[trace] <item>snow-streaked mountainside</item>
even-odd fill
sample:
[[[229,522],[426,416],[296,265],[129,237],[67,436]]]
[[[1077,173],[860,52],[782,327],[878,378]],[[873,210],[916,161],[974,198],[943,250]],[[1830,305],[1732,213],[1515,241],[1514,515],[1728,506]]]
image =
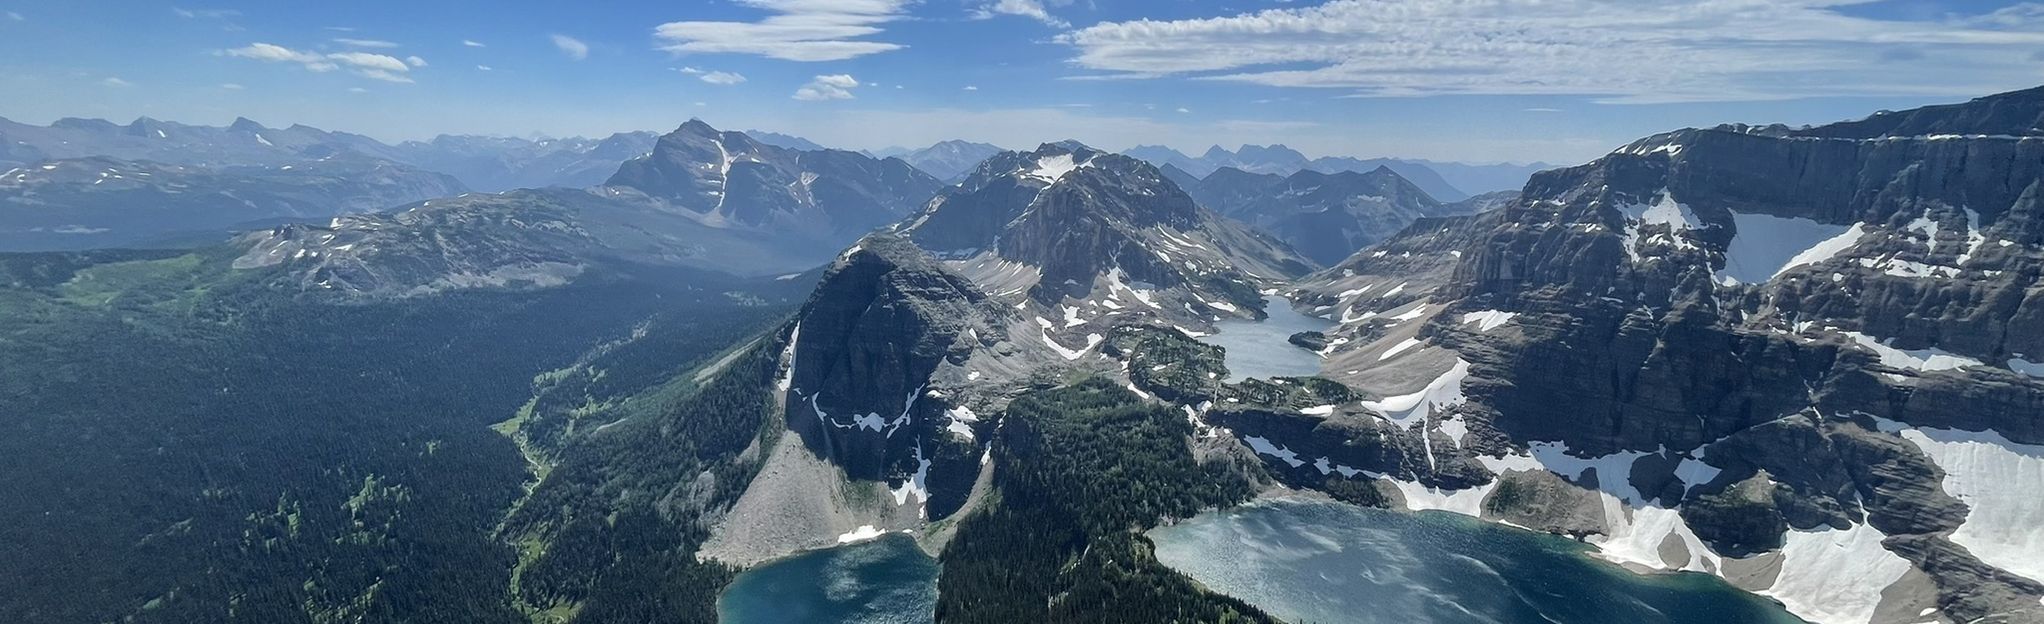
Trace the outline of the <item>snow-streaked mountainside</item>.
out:
[[[1440,201],[1457,202],[1476,194],[1519,189],[1534,172],[1552,167],[1546,163],[1516,164],[1477,164],[1384,158],[1324,157],[1311,159],[1283,145],[1244,145],[1233,152],[1216,145],[1197,158],[1165,146],[1139,146],[1122,152],[1162,167],[1171,165],[1197,178],[1204,178],[1225,167],[1251,173],[1285,175],[1307,170],[1331,174],[1347,171],[1367,172],[1383,167],[1393,170]]]
[[[1419,218],[1463,214],[1482,205],[1443,204],[1386,166],[1364,172],[1345,171],[1329,174],[1304,169],[1288,176],[1249,173],[1225,167],[1201,179],[1193,179],[1168,164],[1166,174],[1208,208],[1272,234],[1318,264],[1330,265],[1395,233]]]
[[[1008,401],[1044,380],[1099,376],[1186,415],[1203,458],[1260,457],[1270,479],[1358,504],[1451,512],[1584,538],[1596,555],[1643,573],[1680,570],[1716,575],[1816,623],[2029,622],[2044,617],[2037,487],[2044,482],[2044,330],[2037,277],[2044,268],[2044,132],[1996,136],[1967,127],[2038,93],[1982,99],[1924,124],[1947,134],[1838,137],[1839,128],[1686,130],[1644,139],[1586,165],[1540,173],[1519,193],[1484,197],[1480,214],[1419,217],[1391,238],[1304,278],[1275,246],[1204,209],[1173,182],[1181,173],[1067,142],[993,156],[893,232],[869,236],[840,256],[783,339],[783,414],[801,442],[783,442],[710,541],[714,558],[743,563],[884,531],[906,530],[937,552],[1002,479],[988,458]],[[1217,319],[1253,315],[1264,293],[1280,294],[1337,326],[1291,339],[1322,358],[1319,376],[1230,382],[1223,351],[1196,341]]]
[[[280,221],[323,220],[336,215],[372,212],[430,198],[455,195],[468,190],[452,177],[350,152],[338,152],[325,157],[284,165],[192,166],[96,157],[42,161],[0,172],[0,251],[38,251],[145,246],[183,246],[221,242],[234,230],[266,227]]]
[[[744,133],[719,131],[697,119],[660,138],[650,154],[624,162],[606,184],[609,189],[631,189],[693,214],[706,224],[718,227],[765,228],[823,236],[852,237],[891,223],[912,212],[940,188],[942,183],[897,158],[875,159],[854,152],[835,150],[806,151],[783,148],[756,141]]]
[[[1262,293],[1310,268],[1281,245],[1206,210],[1143,161],[1066,142],[995,155],[896,229],[867,237],[839,256],[788,332],[782,385],[789,427],[801,436],[775,449],[762,473],[773,475],[817,475],[816,461],[838,466],[849,483],[777,476],[754,481],[707,547],[717,558],[748,563],[830,543],[868,527],[949,535],[941,522],[972,510],[985,483],[988,436],[1000,407],[1034,377],[1057,369],[1111,373],[1117,366],[1108,338],[1133,327],[1211,328],[1216,319],[1261,316]],[[892,495],[875,505],[829,494],[840,489],[883,488]]]
[[[1297,283],[1300,309],[1341,323],[1327,334],[1324,374],[1376,398],[1338,404],[1323,413],[1266,412],[1239,416],[1226,425],[1314,466],[1278,471],[1297,483],[1324,487],[1361,478],[1411,509],[1436,508],[1588,537],[1602,556],[1634,567],[1704,571],[1781,601],[1800,616],[1822,623],[2044,620],[2044,580],[2028,562],[2044,558],[2044,529],[2030,515],[2041,475],[2035,447],[2044,440],[2044,381],[2030,356],[2044,351],[2044,292],[2035,283],[2044,266],[2044,130],[2015,130],[2035,120],[2044,89],[1809,129],[1735,126],[1677,131],[1641,140],[1590,164],[1537,174],[1517,200],[1480,215],[1421,220],[1390,240]]]

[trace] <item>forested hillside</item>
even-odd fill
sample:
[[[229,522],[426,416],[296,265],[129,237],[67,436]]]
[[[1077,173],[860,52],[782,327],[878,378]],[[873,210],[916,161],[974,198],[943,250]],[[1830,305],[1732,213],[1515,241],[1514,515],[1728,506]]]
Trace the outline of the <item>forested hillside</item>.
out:
[[[530,476],[515,444],[488,426],[512,416],[533,394],[534,375],[575,362],[590,346],[631,336],[635,326],[689,339],[663,342],[662,363],[670,372],[701,365],[719,351],[775,321],[799,285],[747,282],[696,272],[609,270],[566,287],[528,292],[476,290],[409,299],[342,302],[307,297],[294,287],[274,287],[269,272],[227,270],[230,249],[182,254],[125,252],[0,256],[0,464],[13,485],[0,490],[0,540],[11,551],[0,573],[0,610],[13,622],[524,622],[506,591],[519,554],[494,533]]]

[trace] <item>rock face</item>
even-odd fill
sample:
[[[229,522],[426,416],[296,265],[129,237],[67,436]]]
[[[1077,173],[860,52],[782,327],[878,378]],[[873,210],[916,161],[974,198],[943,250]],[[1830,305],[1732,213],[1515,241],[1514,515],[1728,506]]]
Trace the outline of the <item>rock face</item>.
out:
[[[100,157],[39,162],[0,174],[0,251],[44,251],[177,243],[182,236],[208,242],[224,240],[233,229],[283,220],[320,220],[339,215],[371,212],[431,198],[456,195],[468,190],[452,177],[344,151],[329,157],[290,165],[200,167]]]
[[[852,479],[888,480],[897,488],[905,481],[925,490],[924,501],[935,496],[921,480],[929,473],[917,462],[937,457],[940,444],[952,438],[944,429],[942,401],[925,396],[940,365],[962,366],[978,350],[1009,348],[1006,330],[1017,321],[1014,314],[898,236],[878,235],[865,239],[829,271],[800,315],[790,375],[789,424],[818,454],[841,464]],[[976,453],[941,453],[968,459],[964,472],[975,472]],[[965,492],[958,490],[943,493],[955,503]],[[942,466],[940,472],[956,472],[957,466]]]
[[[1329,266],[1397,232],[1419,218],[1464,214],[1462,206],[1443,204],[1389,168],[1381,167],[1365,173],[1347,172],[1328,174],[1304,170],[1286,177],[1253,174],[1230,168],[1220,169],[1187,189],[1201,204],[1231,218],[1256,226],[1284,241],[1316,263]]]
[[[625,162],[605,184],[610,187],[633,190],[695,214],[707,224],[759,229],[795,230],[849,239],[892,222],[913,211],[938,190],[942,183],[898,159],[875,160],[857,153],[833,150],[799,151],[768,145],[736,132],[720,132],[698,120],[693,120],[659,139],[650,154]]]
[[[1294,298],[1307,312],[1337,320],[1325,370],[1373,398],[1312,414],[1237,415],[1231,428],[1303,463],[1279,476],[1322,487],[1331,478],[1316,458],[1398,491],[1404,505],[1510,518],[1581,506],[1546,487],[1505,486],[1504,475],[1548,471],[1629,512],[1605,516],[1592,539],[1605,557],[1648,567],[1698,570],[1732,576],[1822,622],[1910,621],[1933,608],[1952,621],[2044,619],[2044,580],[2023,563],[2044,536],[2034,522],[2012,521],[2039,492],[2006,490],[2044,481],[2043,369],[2044,303],[2044,131],[2036,128],[2044,89],[1814,128],[1728,126],[1678,131],[1644,139],[1587,165],[1538,173],[1518,197],[1482,214],[1416,221],[1397,236],[1300,282]],[[1819,581],[1847,573],[1863,575],[1854,588],[1822,589]],[[1779,562],[1772,579],[1746,575],[1762,559]]]

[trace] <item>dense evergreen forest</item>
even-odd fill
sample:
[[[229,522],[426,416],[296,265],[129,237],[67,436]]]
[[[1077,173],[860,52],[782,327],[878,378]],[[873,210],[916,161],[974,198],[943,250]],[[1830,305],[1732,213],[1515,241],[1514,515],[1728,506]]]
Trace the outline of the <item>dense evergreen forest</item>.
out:
[[[586,358],[593,345],[647,337],[660,356],[617,371],[627,385],[676,376],[778,321],[807,285],[745,282],[710,274],[668,270],[608,270],[563,288],[529,292],[473,291],[407,299],[351,302],[309,297],[259,271],[228,271],[226,251],[0,255],[0,470],[11,477],[0,493],[0,543],[8,544],[0,575],[0,612],[11,622],[528,622],[509,590],[521,554],[498,536],[499,527],[533,475],[514,440],[489,429],[533,400],[536,375]],[[688,546],[689,535],[634,528],[657,521],[640,507],[621,510],[599,537],[620,552],[671,552]],[[636,570],[670,564],[672,557],[600,567],[615,582],[584,584],[592,594],[639,594],[676,577]],[[613,619],[592,608],[590,621],[655,619],[624,611]],[[677,539],[677,546],[619,541]],[[741,436],[749,439],[759,428],[755,417]]]
[[[1185,518],[1205,509],[1244,501],[1253,495],[1252,484],[1227,461],[1197,462],[1188,443],[1194,430],[1181,412],[1145,402],[1108,380],[1096,378],[1066,387],[1019,396],[1007,409],[994,451],[995,490],[986,506],[964,519],[942,556],[938,610],[938,621],[963,624],[1024,622],[1125,623],[1263,622],[1271,619],[1241,601],[1201,590],[1190,580],[1158,563],[1143,532],[1163,518]]]

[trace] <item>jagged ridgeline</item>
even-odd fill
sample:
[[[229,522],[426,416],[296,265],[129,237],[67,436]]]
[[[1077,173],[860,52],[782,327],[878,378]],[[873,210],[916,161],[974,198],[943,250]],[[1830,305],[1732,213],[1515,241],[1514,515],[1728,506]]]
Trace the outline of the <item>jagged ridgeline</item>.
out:
[[[1589,553],[1635,570],[1697,572],[1774,599],[1811,622],[2035,621],[2044,616],[2044,363],[2044,89],[1812,128],[1724,126],[1652,136],[1585,165],[1539,173],[1520,192],[1443,205],[1398,173],[1189,176],[1069,141],[988,156],[950,188],[898,160],[776,146],[694,121],[655,141],[600,185],[433,198],[384,212],[271,228],[199,250],[0,255],[0,456],[21,485],[0,490],[0,539],[35,565],[0,567],[0,611],[26,622],[707,622],[738,571],[804,551],[903,533],[941,563],[935,616],[946,622],[1262,622],[1280,607],[1221,596],[1157,560],[1149,529],[1263,496],[1312,489],[1349,504],[1451,512],[1582,538]],[[1199,339],[1240,328],[1288,304],[1333,326],[1279,346],[1319,364],[1318,375],[1230,380],[1231,353]]]

